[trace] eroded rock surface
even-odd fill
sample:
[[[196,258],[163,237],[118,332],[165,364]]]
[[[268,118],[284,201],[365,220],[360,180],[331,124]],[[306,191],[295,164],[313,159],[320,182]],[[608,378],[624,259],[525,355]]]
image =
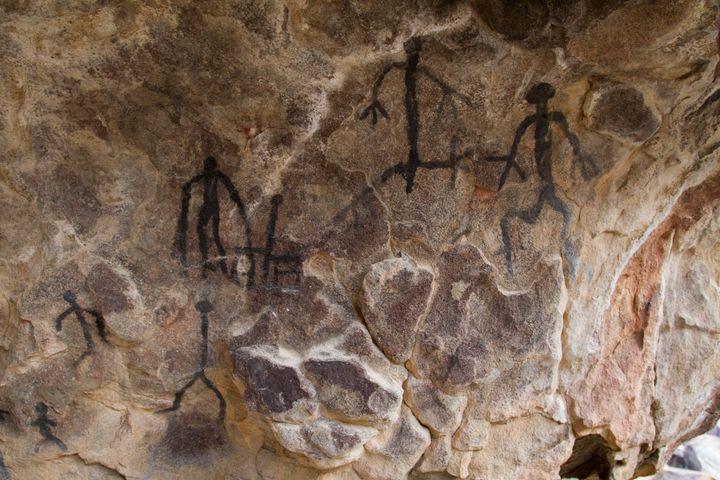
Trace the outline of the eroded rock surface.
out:
[[[682,442],[714,424],[720,405],[720,159],[717,4],[709,0],[450,2],[285,1],[117,2],[0,1],[0,479],[158,479],[230,478],[248,480],[553,479],[576,472],[624,480],[653,474]]]
[[[395,258],[376,263],[365,277],[363,285],[364,301],[362,307],[363,315],[369,331],[378,345],[391,360],[397,363],[403,363],[409,359],[414,345],[417,326],[426,308],[432,285],[432,273],[420,269],[410,258]]]

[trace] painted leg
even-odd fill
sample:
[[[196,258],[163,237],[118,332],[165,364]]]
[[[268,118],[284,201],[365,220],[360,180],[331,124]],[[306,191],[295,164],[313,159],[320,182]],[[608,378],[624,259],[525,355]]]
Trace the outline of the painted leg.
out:
[[[90,330],[89,325],[80,313],[76,313],[82,330],[86,345],[86,349],[82,356],[78,359],[76,363],[80,363],[84,358],[92,353],[94,348],[94,342],[92,338]]]
[[[158,413],[164,413],[177,410],[181,406],[182,399],[185,393],[197,380],[202,374],[202,372],[196,372],[193,376],[189,382],[185,384],[182,388],[175,393],[175,397],[172,406],[168,408],[164,409],[158,411]]]
[[[220,239],[219,231],[219,227],[220,221],[219,214],[215,214],[212,219],[212,231],[215,244],[217,252],[220,258],[219,262],[221,271],[227,276],[228,272],[226,261],[226,252],[224,248]]]
[[[221,393],[216,387],[213,382],[209,380],[204,373],[200,373],[200,377],[207,387],[214,392],[219,402],[219,418],[224,421],[226,413],[226,403],[224,398]]]
[[[198,218],[197,231],[198,243],[201,256],[202,274],[203,278],[207,278],[207,272],[211,266],[208,263],[208,257],[207,236],[205,231],[208,220],[202,213],[199,219]]]
[[[53,443],[59,448],[63,451],[67,451],[67,448],[63,441],[61,440],[57,437],[53,435],[49,440]]]
[[[89,309],[84,311],[89,314],[95,318],[95,323],[98,333],[98,334],[103,342],[108,343],[106,332],[106,328],[104,318],[99,311]]]
[[[577,258],[573,247],[569,239],[569,225],[571,218],[571,213],[569,208],[565,202],[558,198],[553,189],[547,191],[547,200],[549,205],[563,216],[562,236],[564,256],[568,264],[568,269],[571,280],[574,281],[577,264]]]
[[[506,263],[506,267],[510,275],[513,275],[512,256],[511,243],[509,231],[509,223],[511,218],[518,216],[516,211],[511,211],[506,213],[503,217],[501,221],[501,228],[504,254]]]
[[[412,191],[414,186],[414,182],[416,171],[416,167],[413,165],[408,165],[406,172],[406,194],[410,194]]]

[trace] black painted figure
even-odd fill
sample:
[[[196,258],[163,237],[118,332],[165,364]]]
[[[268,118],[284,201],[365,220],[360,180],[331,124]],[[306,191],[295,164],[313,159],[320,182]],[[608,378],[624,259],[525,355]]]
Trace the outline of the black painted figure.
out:
[[[211,233],[221,271],[227,275],[226,251],[222,243],[219,230],[220,224],[220,207],[218,183],[222,185],[227,191],[231,199],[237,207],[245,225],[245,231],[247,246],[250,247],[250,229],[245,208],[237,190],[229,177],[219,170],[215,158],[211,156],[205,159],[203,172],[197,175],[183,185],[182,189],[181,210],[175,242],[175,248],[179,255],[183,267],[187,268],[187,239],[189,207],[193,184],[202,183],[203,193],[203,201],[198,214],[196,229],[200,254],[202,258],[202,267],[203,277],[207,276],[208,270],[213,269],[214,265],[208,258],[208,249],[207,226],[211,223]]]
[[[250,259],[251,270],[255,264],[253,255],[260,255],[262,264],[261,278],[259,287],[263,289],[297,289],[301,283],[302,263],[302,257],[298,255],[274,254],[275,242],[275,233],[279,209],[283,199],[282,195],[274,195],[271,199],[271,210],[267,227],[264,247],[254,247],[237,248],[233,251],[239,256],[244,256]],[[247,284],[249,288],[254,287],[254,271],[250,270],[248,274]],[[289,275],[293,279],[289,287],[283,287],[281,279]],[[233,271],[237,271],[237,265],[234,265]]]
[[[39,402],[34,407],[38,416],[31,424],[32,426],[36,426],[43,437],[43,441],[50,442],[54,444],[63,451],[67,451],[67,448],[63,442],[51,432],[51,428],[57,426],[57,422],[48,417],[48,408],[46,404]]]
[[[518,218],[529,224],[535,224],[545,203],[551,208],[560,213],[563,218],[562,235],[565,257],[568,262],[570,275],[574,279],[575,257],[572,246],[569,240],[568,231],[571,215],[570,210],[566,203],[557,196],[552,171],[552,140],[550,128],[552,123],[558,125],[573,149],[573,168],[580,167],[583,178],[587,179],[597,174],[597,168],[591,159],[582,155],[578,138],[570,131],[565,117],[560,111],[548,111],[548,102],[555,94],[554,88],[549,83],[539,83],[531,88],[526,95],[527,102],[536,106],[536,113],[526,117],[517,128],[510,152],[507,156],[493,157],[488,158],[489,161],[505,161],[505,167],[500,177],[499,190],[503,187],[511,170],[515,168],[524,180],[525,174],[516,163],[518,148],[521,139],[528,128],[534,125],[535,129],[535,161],[537,170],[542,183],[538,199],[534,206],[526,210],[511,209],[502,217],[501,226],[504,254],[508,271],[513,274],[512,254],[509,225],[512,218]]]
[[[86,343],[86,349],[77,362],[79,362],[85,357],[91,354],[94,349],[94,342],[92,338],[89,325],[84,316],[84,312],[95,318],[95,324],[102,342],[108,343],[106,336],[104,319],[100,312],[90,309],[84,309],[80,307],[73,292],[67,290],[63,295],[63,299],[71,306],[58,316],[55,323],[56,331],[60,332],[62,329],[62,321],[73,312],[81,327]]]
[[[215,394],[219,402],[219,419],[224,421],[226,409],[226,403],[224,398],[221,393],[214,384],[205,374],[208,358],[208,330],[209,326],[208,313],[213,310],[212,303],[205,301],[199,301],[195,307],[201,317],[201,332],[202,336],[201,353],[201,359],[199,368],[193,375],[188,383],[175,393],[174,401],[172,406],[166,409],[161,410],[160,412],[168,412],[178,410],[181,404],[185,392],[199,379]]]
[[[8,470],[3,457],[2,452],[0,452],[0,480],[11,480],[11,476],[9,471]]]
[[[428,70],[419,64],[422,45],[420,39],[412,37],[405,42],[404,47],[406,58],[406,62],[394,62],[385,66],[376,79],[373,85],[371,104],[360,112],[359,119],[365,119],[369,115],[373,125],[377,123],[378,114],[387,119],[389,115],[378,99],[380,88],[387,74],[395,68],[404,70],[405,95],[404,101],[407,123],[408,159],[389,168],[381,175],[381,181],[385,183],[392,175],[401,174],[406,180],[406,193],[410,194],[413,190],[416,173],[419,168],[430,169],[456,169],[461,156],[451,155],[450,160],[429,162],[422,161],[419,149],[420,118],[417,97],[417,81],[419,73],[423,74],[438,85],[443,92],[443,97],[438,108],[438,114],[442,113],[443,108],[449,97],[456,96],[469,106],[471,103],[469,98],[457,92],[451,87]]]

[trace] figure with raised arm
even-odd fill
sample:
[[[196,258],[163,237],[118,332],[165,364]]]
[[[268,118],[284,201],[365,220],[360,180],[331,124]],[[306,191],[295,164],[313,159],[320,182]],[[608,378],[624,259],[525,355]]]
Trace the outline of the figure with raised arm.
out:
[[[529,210],[510,209],[502,218],[501,225],[503,248],[508,272],[513,275],[512,252],[510,233],[510,221],[515,217],[529,224],[535,224],[545,204],[563,216],[562,233],[564,255],[568,263],[570,276],[574,279],[575,267],[574,262],[575,257],[568,230],[571,218],[571,212],[568,206],[556,193],[552,170],[552,139],[550,127],[553,123],[558,126],[569,142],[573,151],[573,170],[579,166],[583,178],[588,179],[597,174],[598,170],[592,159],[582,154],[579,141],[575,134],[571,132],[564,114],[558,111],[548,111],[548,102],[555,94],[554,88],[549,83],[539,83],[532,87],[526,95],[526,101],[535,106],[536,112],[523,120],[517,128],[509,155],[490,157],[486,160],[506,162],[500,177],[499,190],[503,187],[512,169],[515,169],[524,181],[525,173],[516,163],[519,143],[529,127],[534,126],[534,155],[536,167],[541,181],[541,187],[538,200]]]
[[[202,273],[205,278],[209,269],[213,269],[214,265],[208,258],[208,243],[207,226],[211,223],[211,233],[221,271],[228,276],[226,252],[220,237],[220,217],[219,184],[226,189],[232,202],[236,205],[244,223],[247,247],[250,248],[251,234],[245,207],[236,188],[228,176],[218,170],[216,159],[211,156],[205,159],[203,171],[184,184],[182,188],[181,211],[174,246],[184,268],[188,268],[187,259],[187,239],[189,208],[193,185],[202,184],[203,200],[198,215],[196,229],[199,248],[202,260]]]
[[[98,334],[103,342],[108,343],[105,331],[105,324],[103,316],[99,311],[91,309],[83,309],[77,302],[75,294],[70,291],[66,291],[63,295],[63,299],[71,306],[63,312],[56,318],[55,325],[56,331],[59,332],[62,330],[62,323],[69,315],[74,314],[80,325],[83,333],[86,344],[86,349],[77,361],[78,363],[85,357],[91,354],[94,349],[94,342],[90,331],[90,327],[84,316],[85,312],[90,315],[95,319],[95,324],[98,331]]]
[[[428,169],[456,169],[459,161],[463,156],[451,155],[447,161],[422,161],[419,147],[420,116],[418,107],[417,92],[417,86],[418,74],[422,74],[439,86],[443,93],[437,112],[439,116],[449,98],[455,96],[466,104],[471,105],[470,99],[466,96],[459,93],[430,71],[420,64],[421,40],[416,37],[412,37],[403,44],[407,59],[403,62],[393,62],[386,65],[378,75],[373,85],[371,101],[370,105],[361,111],[358,117],[362,120],[369,116],[373,125],[377,124],[378,114],[388,120],[389,115],[378,99],[381,85],[390,71],[394,69],[404,70],[405,97],[404,101],[407,124],[406,125],[408,149],[408,155],[407,162],[401,162],[387,169],[381,176],[381,181],[385,183],[392,175],[401,174],[406,180],[406,193],[410,194],[413,189],[417,170],[421,168]]]

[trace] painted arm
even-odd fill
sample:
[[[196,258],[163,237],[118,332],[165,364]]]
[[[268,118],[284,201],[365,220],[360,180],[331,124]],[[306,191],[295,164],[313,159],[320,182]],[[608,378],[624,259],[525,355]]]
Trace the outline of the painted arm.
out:
[[[61,331],[62,327],[62,323],[65,318],[73,312],[75,307],[70,307],[62,313],[57,317],[55,327],[57,332]]]
[[[372,100],[369,106],[362,110],[359,115],[359,119],[362,120],[366,118],[370,113],[372,126],[377,123],[377,113],[379,112],[385,119],[389,118],[388,114],[378,99],[380,88],[387,74],[394,68],[405,68],[405,62],[394,62],[386,65],[376,79],[373,85],[372,96]]]
[[[591,157],[586,156],[582,153],[580,143],[577,137],[569,128],[566,118],[561,112],[556,111],[549,113],[549,120],[556,122],[565,135],[571,145],[573,152],[573,170],[579,165],[583,178],[587,180],[597,175],[598,169]]]
[[[218,172],[218,177],[228,191],[230,198],[236,205],[244,222],[246,241],[246,247],[251,247],[251,232],[246,210],[237,190],[231,180],[223,172]]]
[[[459,92],[452,87],[441,79],[435,75],[430,71],[424,67],[421,66],[417,68],[419,72],[422,73],[439,86],[439,87],[443,92],[443,97],[455,96],[468,106],[472,106],[472,102],[470,98],[466,95]]]
[[[522,137],[528,128],[536,122],[536,115],[532,115],[525,118],[518,127],[509,154],[505,156],[491,156],[486,158],[487,161],[496,162],[507,162],[500,177],[499,186],[498,190],[501,189],[506,181],[511,169],[515,168],[522,180],[525,180],[526,176],[525,172],[518,166],[516,162],[518,147]]]
[[[181,209],[174,245],[175,252],[179,255],[182,266],[187,268],[187,234],[188,226],[189,204],[191,196],[191,189],[193,184],[198,182],[203,179],[204,175],[200,174],[184,184],[182,188]]]
[[[98,333],[102,340],[106,343],[108,343],[106,336],[105,327],[105,323],[104,318],[100,312],[93,310],[88,309],[84,311],[88,313],[88,314],[94,317]]]

